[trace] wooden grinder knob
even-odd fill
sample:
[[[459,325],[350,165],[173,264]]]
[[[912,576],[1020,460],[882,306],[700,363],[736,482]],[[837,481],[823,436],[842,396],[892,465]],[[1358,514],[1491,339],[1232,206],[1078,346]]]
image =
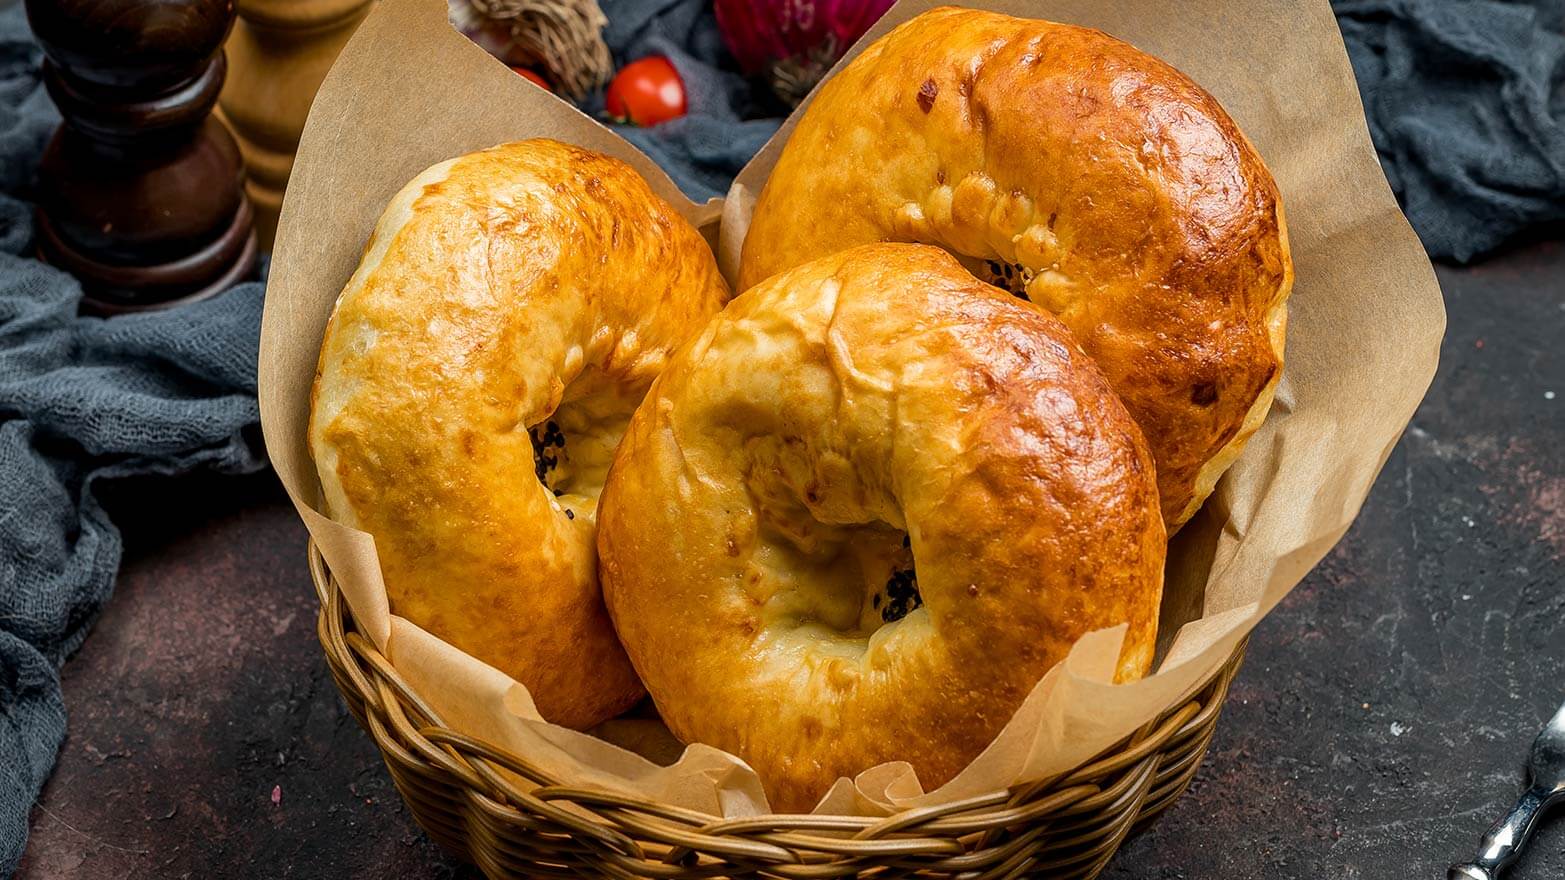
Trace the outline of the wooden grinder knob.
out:
[[[234,18],[233,0],[26,0],[28,19],[46,54],[44,81],[64,120],[46,149],[39,168],[38,225],[40,256],[82,279],[86,310],[111,313],[159,307],[213,295],[236,282],[254,267],[256,252],[252,211],[243,194],[243,162],[233,136],[211,114],[227,70],[221,48]]]
[[[369,9],[372,0],[237,0],[238,20],[225,46],[230,68],[219,103],[219,113],[230,126],[241,148],[247,167],[246,189],[256,214],[257,234],[262,250],[271,250],[281,203],[311,103],[332,64]]]

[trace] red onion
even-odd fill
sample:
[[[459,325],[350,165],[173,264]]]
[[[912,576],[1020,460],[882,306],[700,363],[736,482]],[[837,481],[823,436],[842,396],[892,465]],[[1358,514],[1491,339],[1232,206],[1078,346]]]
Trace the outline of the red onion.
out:
[[[747,74],[764,74],[777,94],[791,105],[797,105],[837,59],[892,5],[895,0],[715,0],[716,21],[727,45]]]
[[[448,0],[448,18],[455,28],[492,55],[508,64],[521,64],[525,60],[512,57],[515,46],[512,39],[510,23],[487,18],[477,11],[468,0]]]

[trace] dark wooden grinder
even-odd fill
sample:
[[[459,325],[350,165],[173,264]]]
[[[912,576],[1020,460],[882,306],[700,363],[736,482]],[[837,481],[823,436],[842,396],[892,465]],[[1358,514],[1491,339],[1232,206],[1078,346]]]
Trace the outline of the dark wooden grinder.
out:
[[[81,279],[85,293],[84,310],[107,313],[143,310],[209,297],[234,283],[252,270],[257,255],[251,208],[244,196],[242,156],[231,134],[211,113],[223,83],[227,65],[221,47],[234,19],[233,0],[25,0],[29,21],[47,56],[43,70],[46,86],[64,119],[42,157],[38,175],[38,238],[41,257]]]

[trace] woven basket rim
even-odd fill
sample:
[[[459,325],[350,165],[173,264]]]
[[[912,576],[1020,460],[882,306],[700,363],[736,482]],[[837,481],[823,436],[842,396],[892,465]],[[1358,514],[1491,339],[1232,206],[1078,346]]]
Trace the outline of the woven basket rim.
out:
[[[628,878],[729,876],[735,873],[804,878],[856,876],[869,868],[890,867],[894,873],[985,878],[1039,871],[1052,878],[1097,877],[1131,829],[1147,823],[1183,793],[1204,755],[1228,689],[1242,661],[1246,642],[1194,694],[1073,771],[948,803],[900,810],[883,817],[784,812],[733,819],[646,799],[627,792],[560,779],[525,757],[448,728],[362,632],[313,540],[308,547],[310,573],[321,603],[317,632],[330,670],[350,710],[375,740],[399,790],[421,826],[444,847],[494,876],[579,876],[579,871]]]

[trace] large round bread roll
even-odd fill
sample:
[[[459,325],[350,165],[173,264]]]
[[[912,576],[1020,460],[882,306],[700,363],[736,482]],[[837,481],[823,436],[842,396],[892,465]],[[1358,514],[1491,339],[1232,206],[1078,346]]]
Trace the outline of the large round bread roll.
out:
[[[1037,682],[1088,631],[1128,623],[1119,678],[1143,676],[1152,661],[1166,541],[1150,454],[1141,433],[1099,371],[1056,318],[974,278],[939,248],[886,243],[850,249],[774,276],[741,295],[671,360],[634,416],[616,455],[603,496],[599,542],[604,597],[627,650],[672,733],[737,753],[758,772],[774,810],[808,810],[835,780],[889,760],[908,760],[927,789],[948,781],[992,740]]]
[[[673,349],[721,307],[728,295],[705,240],[627,165],[603,155],[549,140],[510,143],[435,165],[410,182],[387,206],[360,266],[338,299],[322,346],[309,435],[330,516],[374,535],[392,611],[524,683],[546,720],[583,729],[614,715],[638,700],[643,691],[611,628],[598,591],[594,543],[597,499],[611,455],[636,404]]]
[[[1166,522],[1175,528],[1191,517],[1265,417],[1280,373],[1292,270],[1278,189],[1258,154],[1213,97],[1175,69],[1102,32],[980,11],[941,8],[915,17],[874,43],[822,85],[791,136],[757,202],[742,252],[740,290],[786,268],[854,244],[881,241],[927,242],[956,253],[977,274],[1047,307],[1064,321],[1101,368],[1152,444]]]

